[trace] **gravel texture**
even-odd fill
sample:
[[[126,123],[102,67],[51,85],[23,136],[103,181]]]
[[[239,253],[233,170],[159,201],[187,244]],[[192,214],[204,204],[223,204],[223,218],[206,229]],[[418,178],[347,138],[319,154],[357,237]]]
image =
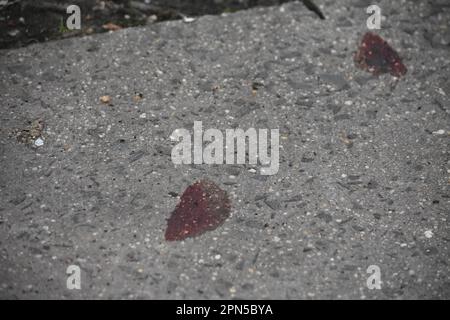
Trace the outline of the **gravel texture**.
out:
[[[398,80],[388,74],[376,77],[355,67],[353,56],[366,30],[368,1],[321,1],[327,20],[321,20],[299,2],[219,16],[205,16],[193,22],[171,21],[139,28],[0,51],[1,114],[0,121],[0,298],[199,299],[251,298],[264,299],[375,299],[450,298],[449,246],[450,104],[449,6],[446,1],[379,1],[384,16],[380,34],[397,50],[409,72]],[[191,129],[195,120],[203,121],[203,128],[280,128],[280,169],[277,175],[262,176],[249,165],[174,165],[170,158],[173,143],[168,136],[177,128]],[[204,177],[213,181],[231,196],[231,217],[218,229],[181,242],[165,242],[164,236],[167,220],[187,186]],[[81,290],[66,289],[66,268],[73,264],[81,266]],[[381,271],[381,290],[369,290],[366,285],[368,266],[377,264]]]

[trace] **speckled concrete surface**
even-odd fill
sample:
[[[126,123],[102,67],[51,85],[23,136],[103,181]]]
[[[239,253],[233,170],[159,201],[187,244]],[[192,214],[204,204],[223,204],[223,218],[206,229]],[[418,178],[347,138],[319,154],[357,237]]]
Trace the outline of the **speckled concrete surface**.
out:
[[[388,74],[377,78],[356,68],[351,57],[366,30],[366,1],[321,2],[328,20],[321,20],[298,3],[269,8],[244,11],[225,16],[205,16],[189,24],[178,21],[83,38],[52,42],[0,53],[1,112],[0,154],[0,298],[177,298],[254,298],[309,299],[450,298],[449,247],[449,184],[450,78],[449,30],[450,10],[445,1],[413,1],[379,2],[384,17],[379,33],[398,51],[409,71],[399,82]],[[274,176],[261,176],[246,165],[173,165],[170,155],[173,144],[168,137],[175,128],[191,128],[195,120],[202,120],[205,128],[280,128],[280,171]],[[231,216],[219,229],[182,242],[165,242],[166,221],[186,187],[204,176],[228,192],[232,203]],[[43,120],[42,147],[32,146],[33,140],[16,138],[16,133],[37,119]],[[66,289],[66,268],[73,264],[81,266],[81,290]],[[381,291],[366,288],[367,266],[378,265],[381,270]],[[103,95],[111,96],[110,105],[99,102]],[[259,83],[257,92],[252,92],[252,83]]]

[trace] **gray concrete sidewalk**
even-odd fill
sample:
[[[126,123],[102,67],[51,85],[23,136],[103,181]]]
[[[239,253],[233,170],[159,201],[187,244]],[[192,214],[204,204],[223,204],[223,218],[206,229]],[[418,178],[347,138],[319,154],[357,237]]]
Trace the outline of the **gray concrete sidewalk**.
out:
[[[380,33],[399,53],[409,72],[397,82],[389,74],[377,77],[356,68],[352,58],[366,29],[366,1],[324,1],[326,20],[322,20],[298,3],[240,12],[225,16],[205,16],[191,23],[175,21],[88,37],[52,42],[9,51],[0,51],[1,114],[0,121],[0,298],[187,298],[266,298],[270,299],[323,298],[402,298],[450,298],[449,245],[449,192],[450,72],[449,35],[450,8],[442,1],[431,6],[425,1],[379,1],[384,18]],[[274,176],[261,176],[246,165],[173,165],[169,135],[177,128],[192,128],[195,120],[202,120],[204,128],[280,128],[280,171]],[[164,241],[166,222],[186,187],[201,178],[209,178],[229,193],[232,202],[231,217],[217,230],[180,242]],[[66,268],[73,264],[81,267],[81,290],[66,289]],[[369,290],[366,285],[368,266],[377,264],[381,271],[381,290]],[[43,145],[37,147],[28,129],[42,135]],[[110,104],[99,101],[105,95],[110,96]]]

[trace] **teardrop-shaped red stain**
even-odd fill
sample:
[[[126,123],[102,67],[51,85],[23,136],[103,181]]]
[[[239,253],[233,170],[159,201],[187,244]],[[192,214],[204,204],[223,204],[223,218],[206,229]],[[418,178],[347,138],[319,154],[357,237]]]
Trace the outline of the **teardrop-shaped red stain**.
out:
[[[362,69],[377,75],[388,72],[395,77],[399,77],[407,73],[407,69],[402,62],[402,61],[397,53],[384,39],[377,35],[367,31],[362,40],[360,46],[354,57],[354,60],[357,66]]]
[[[184,192],[178,204],[168,220],[168,223],[164,238],[168,241],[178,241],[183,240],[189,237],[196,237],[208,231],[214,230],[222,224],[230,215],[230,202],[227,193],[212,182],[207,180],[201,180],[189,186]]]

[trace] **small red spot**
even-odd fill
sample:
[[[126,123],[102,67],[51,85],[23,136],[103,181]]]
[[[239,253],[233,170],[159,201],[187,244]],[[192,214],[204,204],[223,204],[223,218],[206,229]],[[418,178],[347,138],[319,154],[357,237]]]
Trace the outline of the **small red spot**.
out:
[[[168,241],[175,241],[184,240],[185,238],[198,236],[208,231],[214,230],[222,224],[230,215],[230,202],[227,193],[212,182],[206,180],[202,180],[194,183],[186,189],[181,197],[180,201],[170,216],[164,238]]]
[[[388,72],[392,75],[396,77],[406,74],[407,70],[396,51],[383,39],[379,36],[368,31],[363,38],[360,46],[354,57],[354,60],[357,66],[362,69],[377,75]]]

